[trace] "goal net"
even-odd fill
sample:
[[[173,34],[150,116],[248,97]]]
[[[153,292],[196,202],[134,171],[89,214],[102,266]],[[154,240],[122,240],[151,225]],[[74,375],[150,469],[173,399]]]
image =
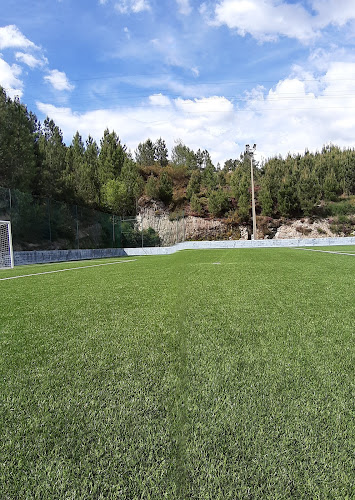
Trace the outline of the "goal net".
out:
[[[12,244],[11,225],[9,221],[0,221],[0,269],[7,268],[13,268],[14,264]]]

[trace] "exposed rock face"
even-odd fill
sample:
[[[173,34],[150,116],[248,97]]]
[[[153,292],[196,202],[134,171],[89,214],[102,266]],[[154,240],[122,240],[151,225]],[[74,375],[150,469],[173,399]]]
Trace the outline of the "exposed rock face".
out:
[[[223,220],[215,219],[206,219],[201,217],[191,216],[187,216],[171,220],[171,216],[164,206],[159,203],[149,207],[142,207],[137,218],[138,227],[144,229],[153,228],[159,235],[163,245],[169,245],[186,240],[203,240],[250,239],[251,228],[244,225],[239,226],[231,225]],[[320,238],[342,236],[342,234],[335,234],[331,231],[329,222],[325,220],[313,221],[309,219],[305,219],[290,221],[285,221],[269,219],[267,222],[259,220],[257,226],[258,230],[257,239],[272,238],[278,239],[299,238]]]
[[[206,219],[199,217],[189,216],[174,220],[170,220],[168,212],[146,208],[141,210],[137,218],[138,225],[144,229],[153,228],[160,236],[163,245],[169,245],[186,240],[200,240],[237,239],[238,234],[234,234],[234,238],[231,238],[232,234],[229,226],[220,220]]]
[[[293,221],[288,224],[282,224],[277,230],[275,235],[275,239],[300,238],[323,238],[327,237],[344,236],[342,235],[336,235],[330,230],[330,226],[327,220],[312,221],[308,219],[302,219]]]

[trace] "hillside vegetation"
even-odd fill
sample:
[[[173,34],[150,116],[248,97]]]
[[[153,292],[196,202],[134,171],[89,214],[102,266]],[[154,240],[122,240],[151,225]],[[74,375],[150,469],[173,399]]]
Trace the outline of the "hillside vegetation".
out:
[[[169,155],[164,139],[160,138],[154,142],[149,139],[138,145],[134,154],[127,150],[115,131],[105,130],[99,145],[90,135],[85,142],[78,131],[69,146],[64,143],[62,132],[51,119],[47,118],[43,123],[17,99],[11,100],[0,87],[0,186],[17,189],[38,196],[57,200],[114,213],[121,216],[135,215],[141,205],[147,205],[153,200],[160,201],[174,215],[182,212],[203,217],[224,218],[235,224],[248,224],[250,220],[251,193],[250,184],[250,159],[243,154],[239,158],[227,160],[223,165],[214,165],[207,150],[193,151],[181,142],[177,142]],[[355,207],[355,148],[342,149],[331,144],[316,152],[270,158],[261,164],[254,163],[256,206],[258,216],[267,218],[334,217],[334,224],[341,225],[345,234],[353,230]]]

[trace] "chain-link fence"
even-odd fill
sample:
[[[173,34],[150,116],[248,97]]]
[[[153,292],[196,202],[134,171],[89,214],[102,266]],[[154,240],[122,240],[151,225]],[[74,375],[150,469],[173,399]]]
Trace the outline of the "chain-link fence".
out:
[[[143,247],[168,245],[182,240],[181,223],[179,231],[166,228],[166,231],[159,231],[159,218],[149,219],[142,216],[123,217],[79,206],[42,198],[35,197],[30,194],[21,192],[17,190],[0,187],[0,219],[12,221],[13,243],[15,250],[73,249]]]

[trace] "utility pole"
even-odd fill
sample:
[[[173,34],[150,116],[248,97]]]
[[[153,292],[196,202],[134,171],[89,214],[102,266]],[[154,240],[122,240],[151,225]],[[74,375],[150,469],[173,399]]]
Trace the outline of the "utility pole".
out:
[[[252,240],[258,239],[257,238],[256,222],[255,201],[254,185],[253,168],[253,161],[254,153],[256,149],[256,144],[254,144],[252,148],[247,143],[246,148],[246,155],[250,157],[251,167],[251,183],[252,205],[252,217],[253,227]]]

